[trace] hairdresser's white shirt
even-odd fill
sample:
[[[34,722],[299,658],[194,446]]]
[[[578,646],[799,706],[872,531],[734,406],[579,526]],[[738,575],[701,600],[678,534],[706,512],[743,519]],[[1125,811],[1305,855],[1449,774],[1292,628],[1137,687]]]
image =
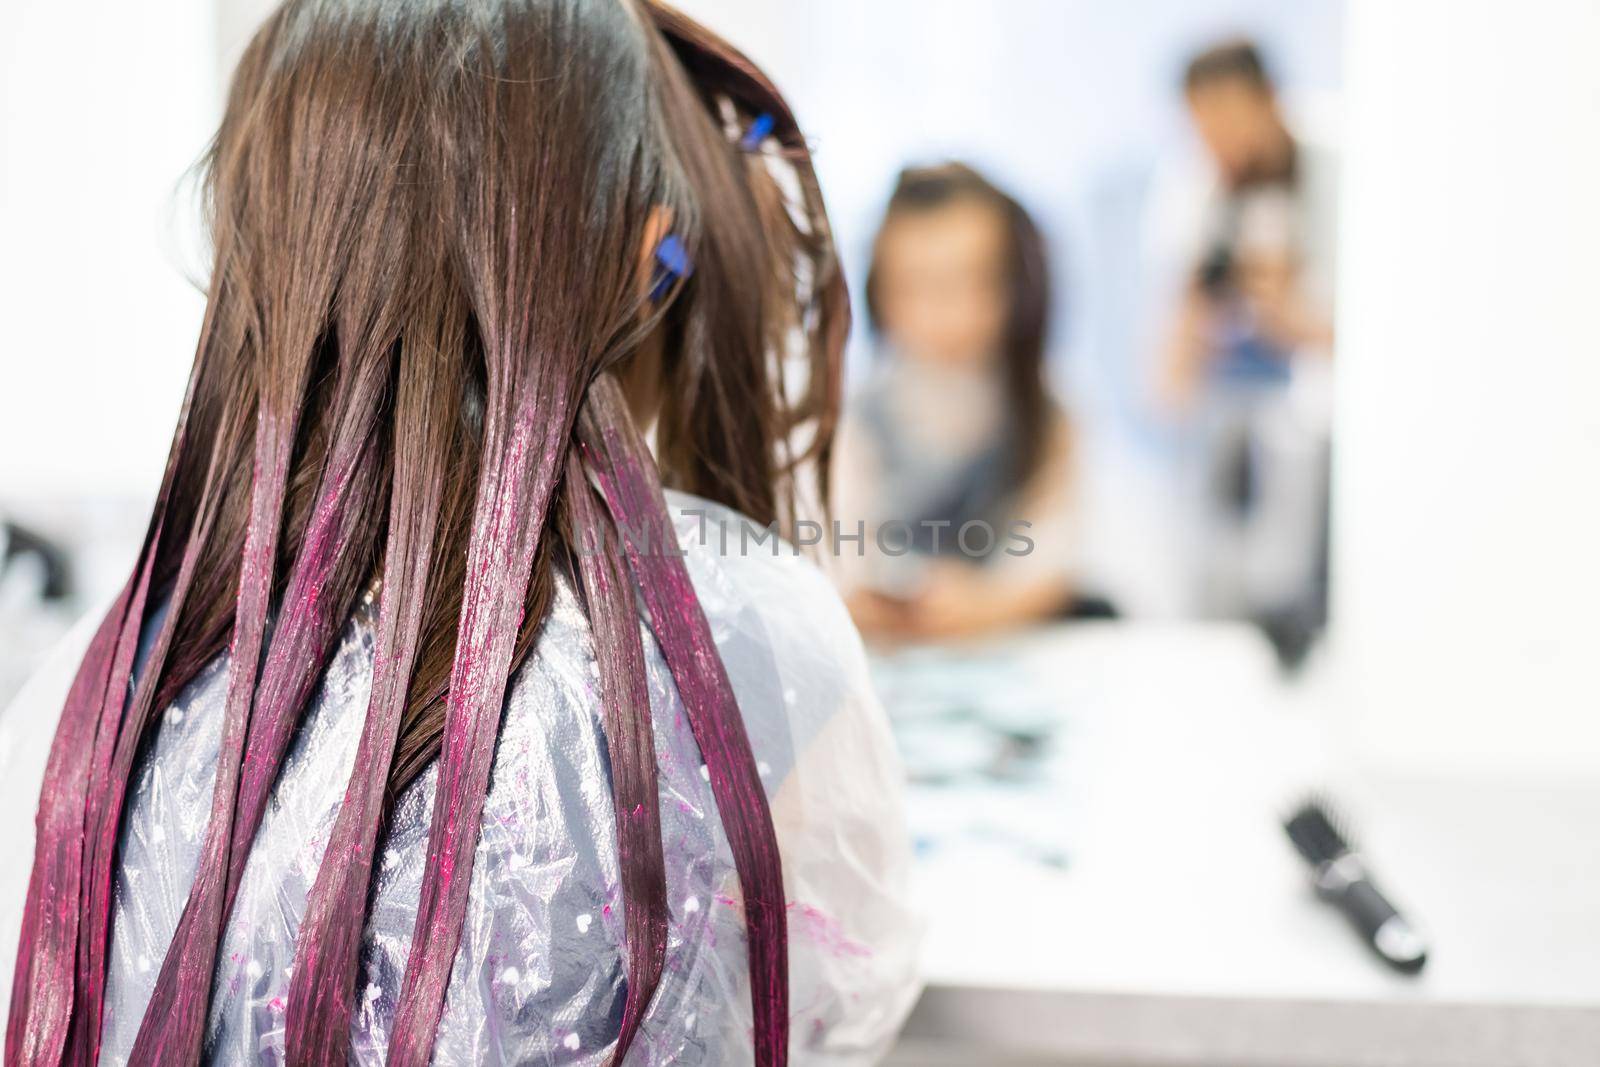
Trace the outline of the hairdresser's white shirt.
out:
[[[737,514],[685,495],[669,494],[689,569],[741,705],[777,826],[789,906],[791,1060],[803,1064],[867,1064],[882,1056],[915,997],[917,924],[905,907],[909,855],[901,796],[902,772],[852,624],[824,576],[786,544],[766,539]],[[588,626],[569,584],[562,580],[535,654],[511,685],[474,867],[470,904],[436,1045],[435,1062],[603,1064],[614,1035],[624,992],[613,817]],[[219,958],[206,1048],[210,1063],[281,1062],[284,1007],[299,918],[350,768],[371,679],[371,628],[369,607],[352,619],[299,729],[254,846]],[[629,1062],[689,1064],[749,1062],[751,1017],[737,883],[699,756],[665,665],[645,630],[671,913],[666,971]],[[103,1063],[123,1062],[188,891],[209,805],[226,665],[219,658],[167,710],[133,779],[123,829],[113,927]],[[0,840],[9,862],[0,866],[0,1005],[6,1006],[33,848],[32,815],[60,708],[97,617],[86,619],[0,718]],[[411,934],[435,776],[431,769],[397,801],[366,936],[353,1030],[355,1061],[381,1063]]]
[[[1228,192],[1215,166],[1206,159],[1184,156],[1161,161],[1152,177],[1143,219],[1144,288],[1146,305],[1141,316],[1144,333],[1138,343],[1145,352],[1158,352],[1183,294],[1217,237],[1217,229],[1231,201],[1240,209],[1238,244],[1290,249],[1298,265],[1301,293],[1321,315],[1332,321],[1335,306],[1338,263],[1341,172],[1339,155],[1327,140],[1308,131],[1292,131],[1296,142],[1298,175],[1293,191],[1275,190],[1242,195]],[[1323,351],[1308,349],[1305,354],[1319,357],[1291,361],[1291,399],[1306,418],[1325,425],[1330,417],[1332,397],[1331,364]]]

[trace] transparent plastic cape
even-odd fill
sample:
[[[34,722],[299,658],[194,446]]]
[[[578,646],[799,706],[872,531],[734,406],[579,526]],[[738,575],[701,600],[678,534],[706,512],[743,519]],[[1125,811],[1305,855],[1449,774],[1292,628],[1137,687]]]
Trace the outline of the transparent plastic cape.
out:
[[[792,1064],[866,1064],[882,1057],[915,997],[918,925],[905,904],[909,849],[903,817],[902,774],[853,624],[817,568],[731,511],[683,494],[668,494],[682,550],[737,695],[770,800],[783,859],[788,909]],[[435,1049],[434,1062],[603,1065],[618,1031],[625,995],[623,924],[609,772],[589,629],[570,582],[559,580],[548,623],[508,697],[473,871],[469,909]],[[352,618],[294,739],[254,846],[219,956],[206,1048],[208,1063],[282,1063],[284,1019],[297,927],[351,768],[371,682],[374,609],[368,603]],[[629,1057],[629,1064],[734,1064],[751,1062],[751,1014],[738,883],[699,754],[665,664],[644,627],[658,763],[670,920],[664,975]],[[164,714],[131,785],[116,888],[102,1063],[124,1062],[186,898],[203,837],[222,722],[226,661],[220,658],[199,675]],[[431,768],[399,798],[386,841],[366,935],[353,1024],[354,1063],[381,1064],[413,930],[434,787]],[[82,627],[0,720],[0,837],[12,859],[0,881],[0,1005],[6,1005],[33,842],[32,815],[55,721],[90,628]]]

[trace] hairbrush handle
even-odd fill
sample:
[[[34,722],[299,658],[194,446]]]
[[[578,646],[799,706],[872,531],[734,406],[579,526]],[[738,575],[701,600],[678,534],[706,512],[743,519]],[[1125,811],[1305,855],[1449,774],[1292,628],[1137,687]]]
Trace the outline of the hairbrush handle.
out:
[[[1427,946],[1422,937],[1370,880],[1362,863],[1356,853],[1348,852],[1334,860],[1320,864],[1314,870],[1313,879],[1318,895],[1339,909],[1378,956],[1395,969],[1406,974],[1417,974],[1427,962]]]

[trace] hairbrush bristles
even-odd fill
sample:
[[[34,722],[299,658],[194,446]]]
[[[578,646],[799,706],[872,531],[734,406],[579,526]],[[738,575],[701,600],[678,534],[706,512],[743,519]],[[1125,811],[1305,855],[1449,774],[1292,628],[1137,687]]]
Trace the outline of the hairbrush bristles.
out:
[[[1312,796],[1303,801],[1284,822],[1285,830],[1298,851],[1309,864],[1315,865],[1331,862],[1352,851],[1342,821],[1330,812],[1326,799],[1320,796]]]

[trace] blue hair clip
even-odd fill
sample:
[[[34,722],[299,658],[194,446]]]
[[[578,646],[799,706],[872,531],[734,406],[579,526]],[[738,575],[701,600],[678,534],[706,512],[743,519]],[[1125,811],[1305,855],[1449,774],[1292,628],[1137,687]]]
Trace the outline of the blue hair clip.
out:
[[[740,149],[749,152],[758,150],[763,142],[773,131],[775,124],[772,115],[763,112],[757,116],[740,141]]]
[[[655,252],[656,265],[654,282],[650,295],[652,302],[658,302],[666,296],[676,281],[689,277],[693,272],[693,266],[683,242],[676,234],[668,234],[658,245]]]

